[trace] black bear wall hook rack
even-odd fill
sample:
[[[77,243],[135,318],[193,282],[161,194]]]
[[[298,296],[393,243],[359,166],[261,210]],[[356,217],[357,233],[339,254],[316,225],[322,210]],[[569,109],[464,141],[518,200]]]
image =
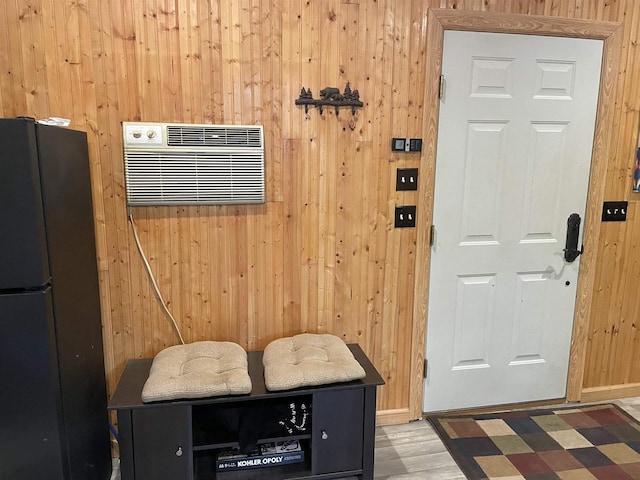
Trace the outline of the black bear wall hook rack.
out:
[[[325,106],[333,106],[338,116],[340,107],[351,107],[352,114],[355,114],[355,108],[359,107],[363,107],[363,103],[359,98],[359,93],[357,89],[352,91],[348,82],[344,92],[340,93],[339,89],[334,87],[328,87],[321,90],[319,99],[314,99],[311,90],[306,90],[303,86],[299,98],[295,100],[295,105],[304,105],[306,114],[310,106],[317,106],[321,115]]]

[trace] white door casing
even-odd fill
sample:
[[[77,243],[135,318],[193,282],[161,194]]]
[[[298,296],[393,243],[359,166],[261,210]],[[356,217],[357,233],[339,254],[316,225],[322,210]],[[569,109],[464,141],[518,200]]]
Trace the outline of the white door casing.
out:
[[[440,110],[433,221],[436,233],[431,259],[426,357],[429,363],[424,395],[424,411],[436,411],[564,397],[579,263],[566,263],[563,258],[568,215],[574,212],[584,216],[600,76],[603,41],[597,40],[488,33],[445,31],[442,70],[446,82]]]

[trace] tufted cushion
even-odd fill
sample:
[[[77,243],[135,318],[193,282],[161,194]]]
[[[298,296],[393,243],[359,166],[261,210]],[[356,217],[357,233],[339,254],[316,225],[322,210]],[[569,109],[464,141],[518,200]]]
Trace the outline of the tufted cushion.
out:
[[[252,387],[247,367],[247,355],[244,349],[236,343],[228,342],[200,341],[189,344],[169,347],[158,353],[153,361],[149,375],[142,392],[142,401],[146,402],[187,398],[196,398],[234,394],[248,394]]]
[[[267,389],[271,391],[278,391],[301,387],[349,381],[365,377],[364,370],[341,339],[333,335],[325,334],[302,334],[291,337],[279,339],[272,342],[265,348],[263,358],[265,382]]]

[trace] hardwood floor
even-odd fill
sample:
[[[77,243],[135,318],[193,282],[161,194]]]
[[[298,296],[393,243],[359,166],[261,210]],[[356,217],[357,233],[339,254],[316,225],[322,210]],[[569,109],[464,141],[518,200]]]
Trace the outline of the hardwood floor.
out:
[[[375,473],[375,480],[425,479],[442,480],[462,480],[466,478],[455,463],[443,444],[428,422],[422,420],[402,425],[379,427],[376,432]]]
[[[375,480],[465,480],[465,476],[458,467],[435,432],[426,421],[422,420],[401,425],[378,427],[376,431]],[[640,421],[640,396],[612,401]],[[113,463],[116,467],[112,480],[121,480],[117,469],[117,463]]]

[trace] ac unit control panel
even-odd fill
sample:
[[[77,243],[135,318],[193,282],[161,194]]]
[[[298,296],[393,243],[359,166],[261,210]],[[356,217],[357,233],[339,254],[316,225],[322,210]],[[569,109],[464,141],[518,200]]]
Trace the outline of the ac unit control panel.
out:
[[[163,130],[161,125],[155,124],[139,124],[141,123],[130,124],[124,123],[125,144],[129,146],[138,145],[152,145],[159,146],[163,145]]]

